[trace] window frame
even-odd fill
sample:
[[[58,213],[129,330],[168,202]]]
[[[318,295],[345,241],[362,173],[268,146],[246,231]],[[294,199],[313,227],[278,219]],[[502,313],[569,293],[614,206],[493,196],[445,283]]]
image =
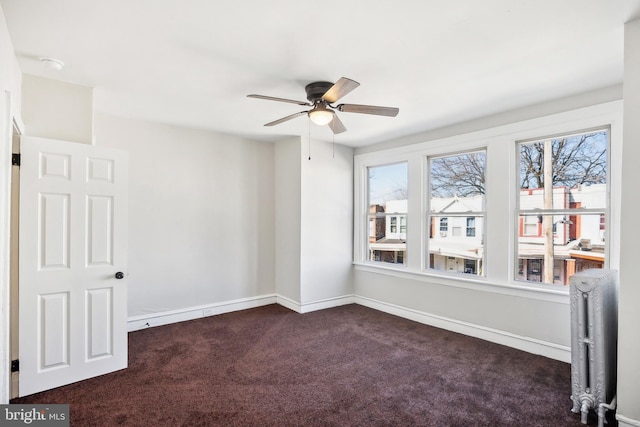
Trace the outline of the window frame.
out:
[[[516,141],[539,140],[545,135],[560,135],[569,133],[573,129],[595,129],[609,126],[609,171],[622,169],[622,99],[516,121],[508,121],[495,125],[496,121],[484,121],[494,126],[482,128],[480,122],[471,127],[457,126],[433,133],[420,134],[370,147],[356,148],[354,156],[354,206],[353,261],[354,269],[389,276],[401,280],[415,280],[445,286],[566,303],[569,290],[555,285],[532,284],[514,279],[518,269],[514,248],[517,230],[514,176],[515,164],[509,164],[517,158]],[[425,188],[427,168],[426,161],[427,157],[481,149],[487,147],[487,195],[484,221],[488,230],[485,243],[486,276],[448,275],[426,269],[426,256],[424,240],[429,234],[426,211],[427,204]],[[409,165],[409,197],[407,209],[407,259],[404,266],[392,266],[366,262],[366,242],[368,227],[366,207],[366,167],[393,163],[406,160]],[[619,268],[620,250],[619,246],[620,236],[621,175],[610,174],[608,180],[610,194],[606,233],[608,248],[609,269]],[[507,120],[515,116],[507,115]]]
[[[611,153],[612,149],[611,124],[595,126],[584,129],[567,131],[535,138],[530,138],[515,141],[515,153],[516,157],[514,164],[516,168],[514,184],[515,190],[514,200],[516,205],[514,211],[516,224],[513,249],[514,255],[514,269],[513,280],[520,283],[526,283],[538,286],[569,286],[556,283],[556,263],[558,259],[554,259],[554,283],[540,282],[527,280],[519,277],[520,256],[519,241],[521,237],[539,237],[542,236],[541,218],[537,220],[538,225],[536,234],[526,234],[526,218],[531,217],[544,218],[545,216],[570,218],[574,216],[589,215],[599,215],[598,222],[602,228],[602,215],[604,215],[604,229],[606,230],[610,223],[611,189]],[[520,175],[521,161],[520,146],[525,144],[572,137],[600,131],[606,132],[607,137],[606,146],[606,195],[604,208],[596,208],[570,207],[546,209],[540,208],[523,209],[520,205],[521,201]],[[610,262],[609,249],[611,245],[605,239],[604,254],[604,268],[609,268]],[[557,224],[554,220],[552,228],[553,238],[557,237]],[[522,226],[523,232],[521,236],[519,223],[522,216],[524,220]]]
[[[407,163],[407,172],[408,170],[408,161],[400,159],[378,163],[364,166],[364,187],[364,192],[363,196],[366,207],[365,211],[367,230],[370,230],[370,221],[372,217],[370,211],[370,199],[369,170],[372,168],[389,166]],[[364,258],[363,262],[374,265],[378,265],[389,266],[393,268],[402,268],[406,267],[406,261],[408,250],[405,243],[405,250],[402,256],[399,252],[394,255],[394,259],[401,261],[399,262],[388,262],[381,259],[371,259],[369,255],[370,249],[369,235],[367,233],[365,247],[362,251]],[[374,217],[385,217],[385,234],[388,230],[390,234],[402,235],[402,231],[398,232],[402,225],[401,217],[405,218],[405,228],[408,228],[406,224],[408,213],[392,212],[386,212],[382,213],[376,213]],[[409,185],[407,176],[407,195],[409,192]],[[395,232],[391,229],[395,226]],[[354,246],[354,255],[356,250]],[[356,212],[354,207],[354,213]]]
[[[477,238],[477,235],[471,236],[468,235],[468,221],[469,217],[478,218],[482,218],[482,233],[480,237],[482,244],[483,253],[480,259],[480,273],[473,273],[479,278],[484,277],[483,271],[486,267],[486,258],[484,252],[484,246],[486,235],[484,231],[487,223],[483,220],[486,216],[486,204],[487,190],[486,185],[481,210],[477,211],[466,211],[452,212],[434,211],[430,205],[432,198],[432,189],[430,181],[432,167],[431,166],[433,160],[456,156],[460,156],[477,153],[484,153],[485,159],[484,169],[485,174],[484,178],[486,184],[487,154],[487,147],[482,144],[470,149],[452,151],[435,155],[426,155],[423,162],[425,175],[424,184],[424,191],[426,191],[426,205],[424,209],[425,220],[427,224],[431,224],[434,218],[442,219],[447,217],[447,233],[446,237],[458,240],[470,237]],[[427,234],[422,243],[426,255],[424,261],[424,265],[423,270],[427,273],[444,274],[457,276],[461,275],[468,276],[466,272],[466,261],[461,261],[462,271],[450,271],[447,269],[436,269],[430,260],[435,259],[430,250],[430,239]]]

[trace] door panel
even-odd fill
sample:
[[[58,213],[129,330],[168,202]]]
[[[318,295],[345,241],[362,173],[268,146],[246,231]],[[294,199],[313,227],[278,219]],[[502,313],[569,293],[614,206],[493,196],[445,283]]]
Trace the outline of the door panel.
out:
[[[38,254],[40,259],[40,269],[46,269],[69,268],[69,242],[70,238],[69,234],[70,222],[69,214],[70,194],[39,194],[40,211],[39,220],[40,230],[38,238],[38,244],[41,250]]]
[[[20,364],[19,395],[23,396],[127,367],[126,298],[126,277],[117,280],[114,273],[126,270],[127,202],[127,153],[81,144],[23,136],[21,143],[20,200],[20,237],[19,334]]]
[[[39,296],[38,317],[42,320],[39,322],[37,335],[40,349],[40,370],[45,370],[69,365],[69,296],[68,292],[59,293]]]

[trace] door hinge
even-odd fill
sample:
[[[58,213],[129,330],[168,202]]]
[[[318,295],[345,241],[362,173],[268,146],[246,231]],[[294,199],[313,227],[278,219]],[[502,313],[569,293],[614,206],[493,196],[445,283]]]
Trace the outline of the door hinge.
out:
[[[12,165],[15,166],[20,166],[21,164],[21,154],[19,153],[12,153]]]
[[[11,371],[12,373],[17,372],[19,372],[19,360],[17,359],[11,361]]]

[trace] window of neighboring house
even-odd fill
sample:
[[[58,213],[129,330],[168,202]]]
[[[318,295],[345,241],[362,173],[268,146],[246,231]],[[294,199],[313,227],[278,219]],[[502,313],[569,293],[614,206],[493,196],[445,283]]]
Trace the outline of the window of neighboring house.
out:
[[[484,230],[486,151],[482,150],[428,158],[429,200],[428,224],[439,224],[440,234],[431,235],[427,242],[427,262],[430,269],[461,273],[483,275],[484,251]],[[449,229],[451,233],[451,238],[445,238]]]
[[[477,260],[473,260],[467,259],[465,261],[465,273],[470,274],[476,274],[476,273],[478,266]]]
[[[476,232],[475,223],[475,217],[468,217],[467,219],[466,232],[466,236],[469,237],[475,237]]]
[[[401,162],[387,165],[371,166],[367,168],[367,195],[369,228],[367,260],[395,264],[405,264],[406,260],[407,203],[408,187],[408,162]]]
[[[598,130],[518,143],[519,162],[518,185],[518,224],[517,254],[518,266],[515,279],[533,282],[568,285],[571,275],[587,268],[605,268],[607,252],[603,232],[605,226],[609,201],[607,184],[609,132],[606,128]]]
[[[539,215],[526,215],[521,218],[521,222],[523,227],[523,231],[522,232],[524,236],[538,236],[539,232]]]
[[[444,218],[440,218],[440,227],[439,227],[441,234],[443,237],[447,235],[446,234],[448,230],[448,218],[446,217],[442,217]]]

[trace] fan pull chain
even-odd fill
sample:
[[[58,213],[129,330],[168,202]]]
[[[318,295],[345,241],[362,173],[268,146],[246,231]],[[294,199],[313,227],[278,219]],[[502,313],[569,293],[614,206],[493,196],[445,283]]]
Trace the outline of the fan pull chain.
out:
[[[332,133],[332,158],[336,159],[335,158],[335,135],[336,134]]]
[[[309,117],[308,124],[308,160],[311,160],[311,139],[310,135],[311,127],[311,121]]]

